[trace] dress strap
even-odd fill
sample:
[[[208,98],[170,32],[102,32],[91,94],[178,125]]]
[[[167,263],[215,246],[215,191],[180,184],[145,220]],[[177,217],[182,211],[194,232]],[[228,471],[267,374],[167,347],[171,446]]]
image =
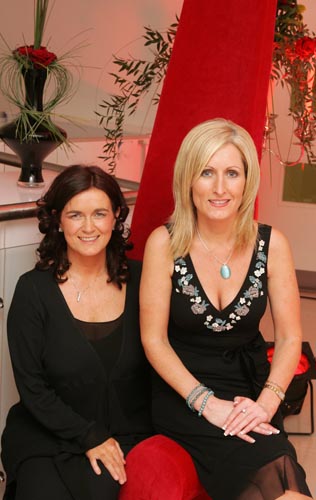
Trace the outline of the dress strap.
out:
[[[270,225],[259,223],[258,226],[258,244],[262,239],[265,243],[265,249],[267,256],[268,254],[268,252],[271,234],[272,228]]]

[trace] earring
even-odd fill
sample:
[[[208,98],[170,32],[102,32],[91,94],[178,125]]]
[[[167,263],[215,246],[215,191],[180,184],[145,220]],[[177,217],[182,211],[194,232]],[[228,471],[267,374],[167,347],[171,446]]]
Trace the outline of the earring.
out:
[[[63,233],[63,230],[59,225],[58,232]]]

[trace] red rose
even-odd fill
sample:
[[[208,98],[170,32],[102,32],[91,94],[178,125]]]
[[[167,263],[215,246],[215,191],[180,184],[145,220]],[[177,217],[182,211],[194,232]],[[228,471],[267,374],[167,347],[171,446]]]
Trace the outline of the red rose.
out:
[[[307,60],[314,55],[316,46],[315,43],[315,39],[313,39],[307,36],[303,36],[305,37],[300,38],[296,41],[295,48],[296,53],[298,57],[302,60]]]
[[[41,46],[39,49],[34,49],[33,46],[24,46],[17,48],[15,52],[21,56],[29,59],[33,63],[35,68],[39,69],[40,68],[49,66],[53,62],[58,58],[54,53],[48,51],[46,48]]]
[[[288,60],[292,63],[297,57],[297,55],[295,51],[294,51],[292,47],[286,47],[285,50],[285,55]]]

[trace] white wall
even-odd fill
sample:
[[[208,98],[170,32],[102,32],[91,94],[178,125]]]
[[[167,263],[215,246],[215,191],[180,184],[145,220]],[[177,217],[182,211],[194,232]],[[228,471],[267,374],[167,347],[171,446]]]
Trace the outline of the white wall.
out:
[[[283,180],[283,168],[273,157],[270,170],[268,155],[263,157],[262,166],[262,171],[261,186],[259,192],[259,221],[271,224],[283,232],[288,238],[290,242],[293,254],[296,269],[311,271],[316,271],[316,204],[303,204],[284,202],[281,199]]]
[[[94,113],[102,99],[108,97],[107,93],[113,91],[113,80],[108,73],[115,70],[112,60],[112,55],[116,54],[122,57],[126,57],[130,54],[136,57],[148,57],[148,50],[143,48],[144,42],[141,38],[144,26],[150,26],[162,30],[174,22],[176,13],[180,14],[183,0],[50,0],[54,7],[51,12],[43,40],[47,45],[48,49],[60,56],[80,42],[86,41],[88,45],[79,51],[79,59],[73,58],[74,63],[81,63],[82,71],[78,90],[69,104],[58,108],[58,112],[68,115],[79,120],[86,125],[97,127],[99,122]],[[11,0],[1,9],[0,24],[0,32],[5,39],[9,47],[13,49],[24,43],[33,44],[33,7],[35,0]],[[132,133],[140,134],[143,117],[141,114],[128,122]],[[9,107],[8,102],[0,94],[0,110],[11,114],[15,110]],[[146,131],[151,130],[152,122],[152,117],[144,127]],[[0,39],[0,53],[7,50],[4,44]]]

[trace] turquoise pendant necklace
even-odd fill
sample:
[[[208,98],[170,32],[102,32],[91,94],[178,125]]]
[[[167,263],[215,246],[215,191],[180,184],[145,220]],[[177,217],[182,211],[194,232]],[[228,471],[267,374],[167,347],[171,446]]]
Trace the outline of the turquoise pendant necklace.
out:
[[[231,276],[231,269],[228,264],[228,263],[231,258],[233,254],[234,249],[234,245],[232,248],[228,256],[224,262],[221,262],[216,256],[208,247],[201,235],[198,228],[196,228],[198,236],[200,240],[200,241],[204,247],[221,266],[220,269],[220,274],[223,279],[229,279]]]

